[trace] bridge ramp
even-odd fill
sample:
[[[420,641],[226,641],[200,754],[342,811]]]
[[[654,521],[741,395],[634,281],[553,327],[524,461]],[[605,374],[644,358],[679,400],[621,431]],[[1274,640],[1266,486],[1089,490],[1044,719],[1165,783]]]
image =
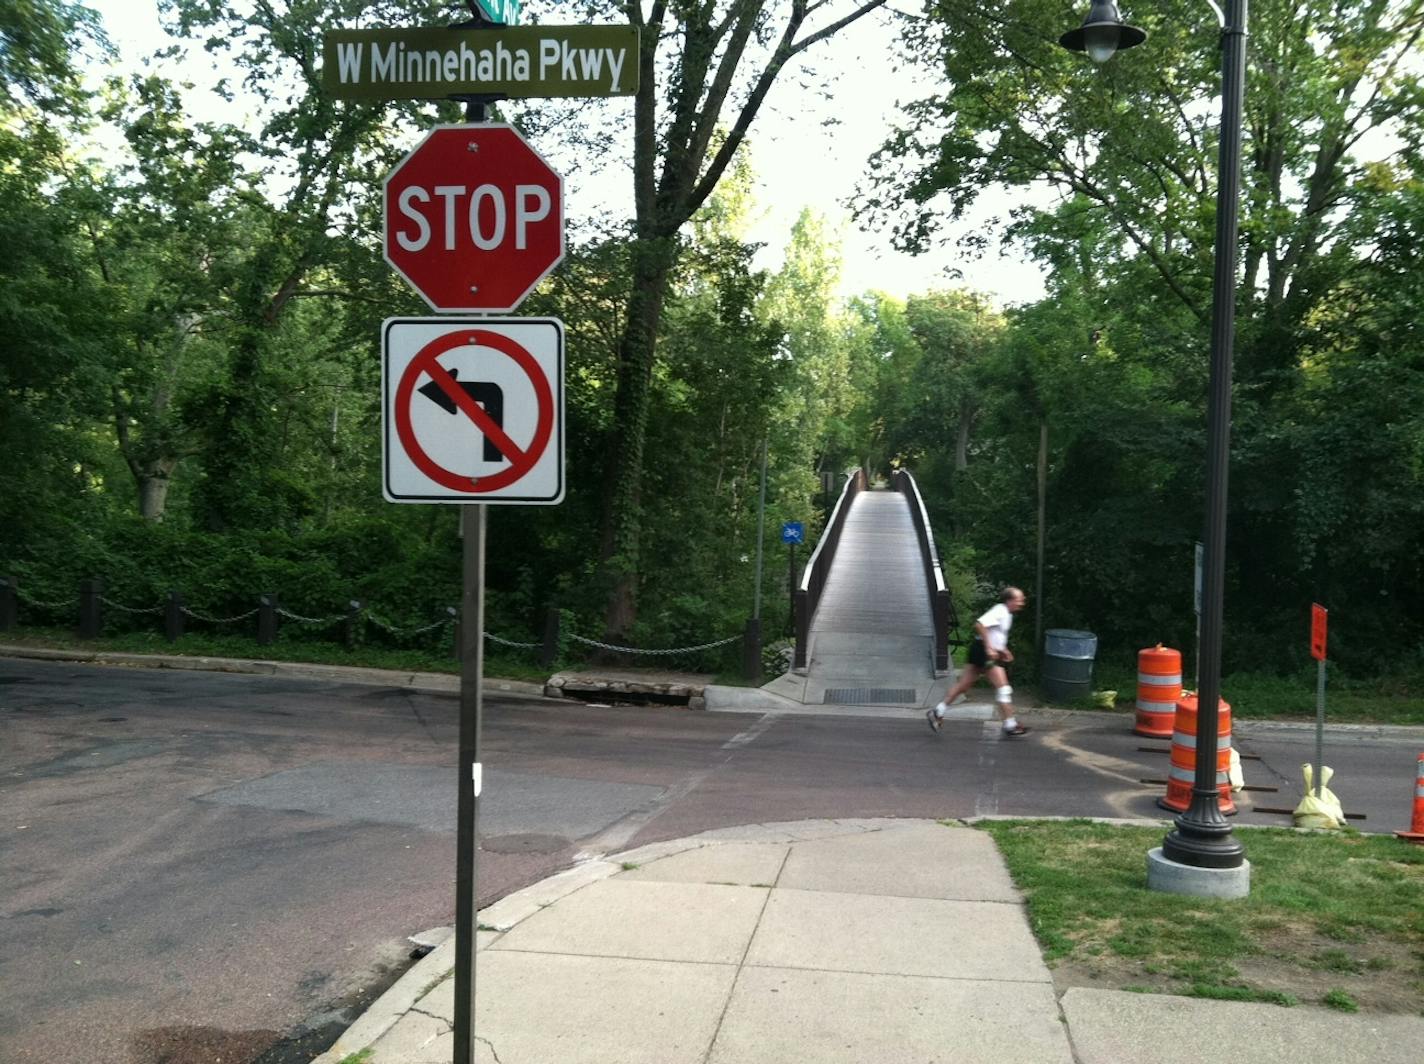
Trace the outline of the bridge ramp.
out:
[[[766,685],[766,689],[806,704],[912,706],[934,705],[948,682],[933,676],[934,623],[916,532],[905,495],[892,490],[870,490],[859,493],[852,502],[819,607],[811,623],[807,672],[803,677],[789,673]]]

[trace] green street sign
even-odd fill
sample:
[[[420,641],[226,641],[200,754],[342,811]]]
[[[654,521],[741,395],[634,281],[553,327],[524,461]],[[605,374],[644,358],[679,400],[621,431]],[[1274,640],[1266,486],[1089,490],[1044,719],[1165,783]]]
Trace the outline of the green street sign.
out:
[[[326,31],[324,35],[323,85],[334,98],[354,100],[430,99],[460,95],[485,94],[513,97],[583,97],[633,95],[637,91],[639,75],[639,36],[634,26],[541,26],[464,29],[429,28]]]
[[[519,0],[478,0],[478,7],[485,17],[491,21],[506,26],[515,26],[520,22],[521,6]]]

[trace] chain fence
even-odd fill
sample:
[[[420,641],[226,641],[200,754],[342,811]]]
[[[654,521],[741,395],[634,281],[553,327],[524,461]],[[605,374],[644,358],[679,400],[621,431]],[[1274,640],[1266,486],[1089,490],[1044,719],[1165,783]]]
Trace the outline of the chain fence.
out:
[[[256,607],[244,613],[225,618],[218,618],[203,614],[186,606],[180,608],[183,615],[208,623],[217,624],[225,624],[238,622],[253,617],[260,611]]]
[[[297,623],[310,625],[329,626],[346,619],[346,615],[339,614],[324,618],[313,618],[300,615],[279,606],[275,612],[280,616]]]
[[[573,641],[600,649],[612,652],[637,655],[668,656],[687,654],[717,648],[728,645],[739,640],[742,636],[733,636],[720,640],[692,646],[676,648],[649,649],[635,648],[615,645],[576,635],[569,636]]]
[[[532,649],[539,648],[543,645],[538,642],[519,642],[506,639],[497,636],[492,633],[486,632],[485,638],[496,644],[513,648],[524,649]]]
[[[165,607],[163,605],[147,608],[140,608],[130,607],[114,601],[106,597],[101,596],[100,601],[104,604],[125,613],[137,615],[152,615],[162,613]]]
[[[369,610],[363,610],[362,615],[379,629],[389,635],[403,636],[422,635],[456,622],[454,617],[443,617],[431,624],[422,625],[415,628],[402,628],[391,621],[384,620]]]
[[[404,639],[422,636],[458,624],[457,610],[450,608],[447,615],[423,625],[402,626],[353,600],[349,612],[324,616],[309,616],[270,603],[228,616],[216,616],[179,602],[148,607],[133,607],[103,595],[95,595],[96,599],[106,607],[134,617],[164,614],[170,605],[176,605],[178,614],[209,625],[230,625],[249,620],[266,609],[287,621],[310,628],[323,629],[345,622],[365,622],[389,636]],[[617,645],[566,631],[564,641],[619,655],[659,657],[686,656],[719,649],[740,641],[744,637],[737,635],[688,646],[668,648],[643,648]],[[30,607],[54,611],[79,610],[87,590],[77,597],[52,601],[37,598],[20,587],[0,581],[0,594],[8,593],[14,596],[12,600]],[[522,651],[536,651],[549,648],[543,640],[521,641],[506,638],[487,631],[483,638],[496,645]]]

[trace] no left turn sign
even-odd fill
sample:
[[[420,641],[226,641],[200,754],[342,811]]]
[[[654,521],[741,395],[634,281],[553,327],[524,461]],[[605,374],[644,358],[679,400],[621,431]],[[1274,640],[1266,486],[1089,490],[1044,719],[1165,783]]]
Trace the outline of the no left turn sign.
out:
[[[559,503],[564,495],[563,326],[557,319],[515,318],[388,318],[383,326],[383,494],[387,501],[548,505]]]

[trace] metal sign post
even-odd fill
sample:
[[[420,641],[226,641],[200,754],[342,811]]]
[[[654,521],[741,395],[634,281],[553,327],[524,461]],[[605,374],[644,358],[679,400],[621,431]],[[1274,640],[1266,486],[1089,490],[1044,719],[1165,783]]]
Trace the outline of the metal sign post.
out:
[[[1323,786],[1323,731],[1325,716],[1325,688],[1327,629],[1327,610],[1317,603],[1312,605],[1311,653],[1318,661],[1316,748],[1314,774],[1315,795],[1319,799]]]
[[[791,617],[795,618],[795,599],[797,587],[795,559],[796,545],[804,542],[804,526],[802,522],[794,521],[787,521],[783,523],[781,537],[783,542],[787,544],[789,549],[788,564],[788,588],[791,607]]]
[[[474,1064],[476,903],[477,899],[478,802],[482,787],[482,766],[479,755],[482,720],[482,688],[486,504],[469,504],[461,507],[462,560],[463,577],[460,650],[461,666],[457,827],[454,1064]]]
[[[759,496],[756,547],[756,561],[753,618],[759,625],[761,602],[763,566],[763,548],[768,445],[768,437],[764,436],[761,459],[761,474]]]
[[[513,29],[499,30],[477,23],[403,37],[397,30],[326,34],[326,85],[338,98],[450,98],[465,102],[465,126],[436,128],[385,180],[384,257],[438,312],[512,310],[564,255],[562,180],[511,127],[486,124],[487,105],[507,95],[603,95],[635,91],[637,72],[637,33],[619,33],[615,43],[577,29],[582,46]],[[489,504],[554,505],[563,499],[563,325],[553,319],[480,319],[388,319],[383,327],[383,494],[389,502],[458,504],[462,542],[462,608],[458,638],[461,668],[458,766],[453,1064],[475,1064],[478,807],[480,796],[486,513]],[[608,85],[550,85],[557,50],[559,75],[608,69]],[[517,20],[518,0],[479,0],[488,19]],[[411,49],[428,39],[444,48],[416,55]],[[465,203],[463,227],[455,222],[457,199]],[[359,92],[363,72],[374,84]]]
[[[1199,689],[1201,645],[1202,586],[1203,576],[1203,567],[1204,545],[1198,541],[1195,546],[1194,581],[1194,605],[1196,621],[1196,651],[1194,661],[1195,676],[1194,683],[1194,691]]]

